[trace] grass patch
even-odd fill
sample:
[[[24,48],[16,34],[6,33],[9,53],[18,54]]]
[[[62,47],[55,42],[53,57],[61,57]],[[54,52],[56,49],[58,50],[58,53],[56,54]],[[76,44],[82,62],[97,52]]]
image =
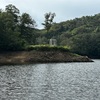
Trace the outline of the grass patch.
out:
[[[58,51],[69,52],[70,51],[68,47],[62,46],[55,46],[41,45],[30,45],[28,46],[27,46],[26,50],[30,51],[30,50],[43,51]]]

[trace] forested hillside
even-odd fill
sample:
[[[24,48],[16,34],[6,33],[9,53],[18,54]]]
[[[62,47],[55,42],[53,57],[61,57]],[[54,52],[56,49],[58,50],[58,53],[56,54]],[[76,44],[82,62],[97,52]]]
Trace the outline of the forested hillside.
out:
[[[86,55],[94,57],[100,57],[100,14],[97,14],[93,16],[84,16],[80,18],[76,18],[72,20],[69,20],[65,22],[58,23],[54,23],[48,33],[44,30],[44,32],[43,37],[38,37],[42,42],[40,43],[44,43],[48,40],[46,39],[55,38],[56,38],[59,46],[60,45],[61,45],[70,47],[72,51],[83,55]],[[42,31],[43,33],[43,30]]]
[[[100,14],[97,14],[93,16],[84,16],[80,18],[76,18],[72,20],[64,21],[66,22],[56,23],[52,23],[52,24],[48,31],[45,29],[40,29],[42,30],[36,29],[36,23],[34,19],[27,13],[20,14],[20,13],[19,9],[15,7],[16,6],[10,4],[5,7],[5,10],[0,9],[0,51],[17,50],[24,50],[27,45],[48,45],[49,43],[49,39],[53,38],[57,39],[57,45],[60,46],[68,46],[72,52],[93,57],[100,58]]]

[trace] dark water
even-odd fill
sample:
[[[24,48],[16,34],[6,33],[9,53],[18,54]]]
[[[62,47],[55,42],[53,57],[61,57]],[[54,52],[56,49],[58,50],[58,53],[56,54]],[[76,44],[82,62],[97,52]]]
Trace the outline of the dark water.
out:
[[[100,60],[95,60],[95,62],[91,63],[68,63],[50,64],[38,64],[30,65],[24,66],[26,65],[20,66],[0,66],[0,100],[100,100]]]

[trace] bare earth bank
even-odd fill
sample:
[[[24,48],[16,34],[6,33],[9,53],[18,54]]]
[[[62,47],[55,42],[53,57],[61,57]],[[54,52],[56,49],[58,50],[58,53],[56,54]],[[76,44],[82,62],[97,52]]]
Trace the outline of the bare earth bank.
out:
[[[0,65],[16,64],[22,64],[37,63],[46,63],[61,62],[92,62],[92,60],[86,56],[79,56],[79,55],[67,52],[53,51],[19,51],[15,52],[6,52],[0,53]]]

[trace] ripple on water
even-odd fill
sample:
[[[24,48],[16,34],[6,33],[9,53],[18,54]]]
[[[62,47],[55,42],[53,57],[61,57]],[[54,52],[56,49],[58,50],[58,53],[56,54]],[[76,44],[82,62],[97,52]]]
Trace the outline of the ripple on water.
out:
[[[95,60],[95,62],[89,63],[72,63],[46,64],[36,64],[17,66],[1,66],[0,69],[0,100],[100,100],[100,60]]]

